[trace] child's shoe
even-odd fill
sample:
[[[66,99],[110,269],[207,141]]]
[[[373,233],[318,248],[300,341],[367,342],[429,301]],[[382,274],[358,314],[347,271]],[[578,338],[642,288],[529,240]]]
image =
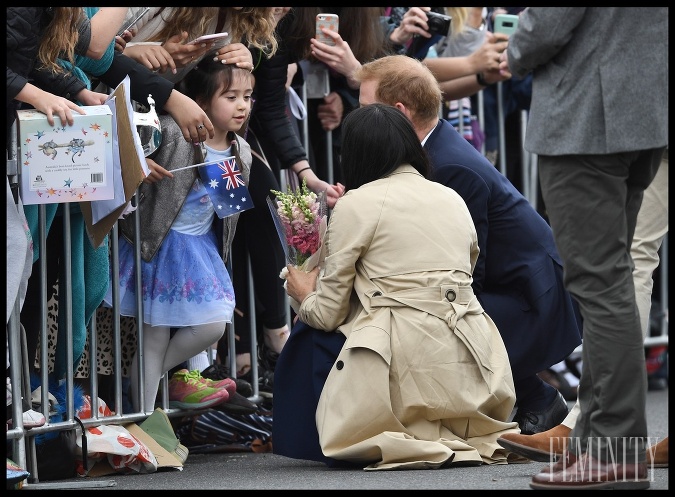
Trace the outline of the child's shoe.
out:
[[[213,364],[202,371],[202,377],[216,381],[227,379],[234,381],[236,388],[236,392],[246,397],[252,397],[252,385],[248,382],[238,377],[236,378],[232,378],[229,373],[229,369],[225,366],[221,364]]]
[[[234,380],[230,378],[226,378],[218,380],[207,378],[202,376],[201,378],[204,384],[211,388],[220,389],[226,389],[229,395],[231,396],[237,391],[237,386]]]
[[[198,370],[190,371],[183,369],[174,373],[169,382],[169,404],[170,408],[195,409],[210,407],[225,402],[229,399],[229,392],[224,388],[219,389],[210,387],[205,384]]]

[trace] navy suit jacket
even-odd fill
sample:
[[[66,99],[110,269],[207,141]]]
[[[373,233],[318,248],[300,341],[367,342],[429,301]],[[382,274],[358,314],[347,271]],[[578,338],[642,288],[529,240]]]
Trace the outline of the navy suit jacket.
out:
[[[515,380],[538,373],[567,357],[581,342],[581,324],[574,304],[562,281],[562,263],[556,248],[551,228],[510,181],[467,141],[446,120],[441,119],[424,144],[432,163],[432,179],[455,190],[465,200],[476,227],[480,252],[473,275],[473,288],[485,310],[495,322],[505,342]]]

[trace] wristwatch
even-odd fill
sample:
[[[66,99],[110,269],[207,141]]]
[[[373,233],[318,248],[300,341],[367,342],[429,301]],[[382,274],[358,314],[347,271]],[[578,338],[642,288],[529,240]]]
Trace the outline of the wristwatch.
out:
[[[486,82],[484,78],[482,73],[477,73],[476,75],[476,79],[479,85],[486,87],[486,86],[490,86],[495,83],[490,83]]]

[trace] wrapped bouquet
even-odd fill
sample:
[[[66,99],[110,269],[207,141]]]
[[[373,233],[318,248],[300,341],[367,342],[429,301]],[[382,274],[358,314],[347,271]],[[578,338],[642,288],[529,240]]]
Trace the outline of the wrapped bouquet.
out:
[[[309,190],[304,179],[302,184],[297,190],[284,193],[274,190],[270,190],[276,197],[274,201],[268,198],[267,201],[279,235],[280,241],[285,253],[287,263],[291,264],[304,271],[311,271],[321,263],[325,256],[322,242],[327,228],[326,205],[325,192],[315,193]],[[280,277],[286,280],[287,267],[281,269]],[[297,313],[299,304],[290,298],[291,305]]]

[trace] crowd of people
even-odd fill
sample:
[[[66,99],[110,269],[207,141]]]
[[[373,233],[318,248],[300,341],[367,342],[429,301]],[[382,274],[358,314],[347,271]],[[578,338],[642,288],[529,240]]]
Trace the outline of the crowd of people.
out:
[[[158,403],[162,376],[169,375],[169,407],[190,410],[246,402],[253,382],[273,396],[273,451],[284,456],[370,470],[436,468],[558,459],[557,464],[532,477],[532,488],[648,488],[647,464],[667,465],[667,439],[650,448],[645,417],[647,378],[644,352],[658,251],[667,232],[668,8],[521,8],[339,7],[8,7],[7,12],[7,143],[19,109],[32,108],[46,115],[49,126],[71,126],[83,106],[98,105],[128,76],[135,111],[157,110],[161,139],[144,158],[148,172],[119,220],[120,242],[90,246],[79,203],[46,204],[46,252],[36,244],[42,224],[37,205],[22,205],[20,191],[7,179],[8,322],[17,302],[32,374],[44,363],[57,381],[70,369],[85,380],[94,361],[100,385],[112,385],[115,359],[121,359],[125,402],[121,411],[151,413]],[[283,186],[298,188],[300,184],[324,196],[329,214],[319,265],[307,273],[291,264],[268,203]],[[518,152],[538,155],[541,205],[533,208],[512,168],[505,175],[496,167],[498,92],[505,91],[507,110],[529,110],[524,146]],[[254,207],[220,217],[199,166],[219,162],[245,187]],[[68,232],[82,242],[72,247],[84,265],[71,267],[64,254],[64,209],[69,208]],[[491,31],[495,15],[517,13],[520,26],[510,35]],[[339,29],[321,29],[331,44],[317,40],[317,14],[338,14]],[[45,306],[50,308],[49,361],[39,357]],[[485,127],[476,129],[471,118],[479,92],[485,95]],[[113,312],[120,314],[122,358],[113,358]],[[566,391],[541,375],[547,371],[576,380]],[[578,376],[571,375],[566,362],[584,340]],[[45,424],[44,416],[23,406],[25,426]],[[66,313],[72,322],[74,354],[65,354]],[[92,351],[85,331],[93,320],[102,345]],[[293,111],[289,102],[297,93],[307,95],[306,107]],[[435,21],[448,18],[447,32],[437,33]],[[640,45],[631,35],[636,21],[642,26]],[[79,300],[67,313],[67,294],[75,292]],[[8,352],[8,420],[12,401]],[[227,326],[235,326],[235,345],[227,339]],[[227,35],[194,43],[195,38],[218,33]],[[612,465],[612,453],[632,456]],[[94,279],[84,268],[97,267]]]

